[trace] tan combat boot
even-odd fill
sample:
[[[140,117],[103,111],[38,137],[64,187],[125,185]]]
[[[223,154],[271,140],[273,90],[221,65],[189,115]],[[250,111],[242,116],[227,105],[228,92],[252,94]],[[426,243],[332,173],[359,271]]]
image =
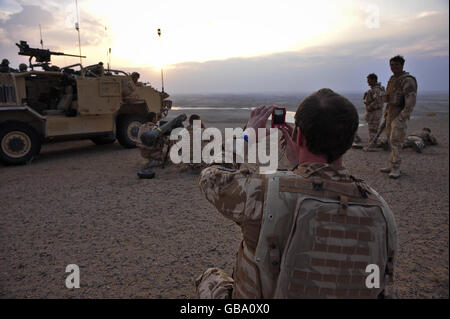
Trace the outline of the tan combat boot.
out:
[[[391,172],[389,174],[389,178],[395,179],[399,179],[397,178],[401,177],[401,173],[400,169],[396,168],[392,168]]]
[[[382,168],[381,167],[380,172],[385,173],[389,173],[391,172],[391,168],[389,165],[388,167]]]

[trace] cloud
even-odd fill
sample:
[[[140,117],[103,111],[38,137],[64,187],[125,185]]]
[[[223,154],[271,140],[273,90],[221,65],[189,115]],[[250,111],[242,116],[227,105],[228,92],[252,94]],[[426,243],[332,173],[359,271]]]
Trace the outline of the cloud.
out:
[[[390,75],[387,61],[392,55],[401,54],[407,58],[407,69],[418,77],[421,90],[448,90],[449,20],[448,8],[441,10],[432,5],[420,4],[421,8],[398,13],[383,5],[380,17],[380,27],[371,29],[366,26],[367,12],[348,1],[349,11],[341,8],[338,14],[345,22],[335,30],[331,30],[308,46],[290,47],[290,51],[251,57],[239,57],[203,62],[185,62],[167,66],[164,71],[167,89],[177,93],[222,92],[285,92],[310,91],[326,86],[345,91],[360,91],[365,89],[365,75],[375,71],[385,84]],[[74,1],[3,0],[0,6],[0,51],[14,66],[24,61],[24,57],[18,57],[15,42],[26,39],[31,46],[39,47],[39,23],[42,27],[45,48],[76,54],[78,50],[78,38],[74,26],[76,17]],[[99,14],[81,10],[80,18],[83,53],[88,52],[90,62],[94,63],[105,59],[101,48],[106,48],[104,25]],[[148,59],[147,52],[137,48],[128,56],[113,56],[113,68],[141,72],[141,80],[146,80],[159,87],[161,82],[159,70],[141,67],[130,69],[126,67],[143,55]],[[114,47],[116,53],[121,48],[140,44],[127,42],[123,39]],[[135,23],[125,25],[132,32],[140,32]],[[54,57],[55,64],[70,64],[61,57]],[[121,36],[126,38],[129,34],[121,27]],[[265,42],[272,43],[273,38],[264,38]],[[283,21],[287,27],[291,22]],[[83,9],[89,6],[79,5]],[[226,45],[235,45],[232,41]]]
[[[448,12],[423,12],[405,20],[387,19],[383,20],[380,29],[371,30],[365,29],[344,30],[345,38],[338,39],[331,44],[315,46],[300,50],[247,58],[234,58],[201,63],[189,62],[174,65],[166,70],[166,87],[181,93],[212,92],[218,93],[277,92],[288,92],[309,91],[325,87],[329,87],[344,91],[363,91],[366,87],[365,76],[375,71],[385,85],[391,74],[388,65],[389,58],[399,53],[407,57],[406,69],[418,77],[421,91],[448,91],[449,79],[449,69]],[[155,83],[161,83],[155,72],[144,71]]]
[[[31,5],[29,6],[23,6],[21,11],[17,13],[12,14],[9,18],[6,23],[4,21],[3,25],[9,30],[22,26],[27,27],[36,27],[44,22],[51,25],[55,21],[53,16],[48,10],[42,9],[38,6]]]
[[[9,11],[6,19],[0,20],[0,51],[6,56],[8,56],[12,64],[20,64],[24,59],[17,56],[17,48],[14,44],[21,40],[27,41],[31,47],[39,47],[40,36],[39,25],[41,25],[44,44],[45,48],[55,51],[62,51],[75,54],[78,49],[78,38],[77,33],[74,27],[76,19],[76,14],[72,5],[64,5],[64,2],[47,2],[42,7],[35,5],[35,1],[21,1],[19,4],[20,10],[16,12]],[[87,12],[81,11],[80,17],[81,31],[81,44],[84,49],[91,47],[97,47],[102,43],[104,36],[104,28],[98,20]],[[61,58],[56,57],[54,61],[66,61]]]

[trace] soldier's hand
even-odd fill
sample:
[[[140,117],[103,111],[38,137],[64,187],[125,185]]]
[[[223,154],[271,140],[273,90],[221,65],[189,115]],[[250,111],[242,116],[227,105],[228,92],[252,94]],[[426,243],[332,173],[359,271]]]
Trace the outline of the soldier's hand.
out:
[[[246,128],[250,129],[251,128],[255,130],[256,136],[256,140],[258,140],[259,139],[258,134],[258,128],[262,128],[266,129],[266,124],[268,119],[276,106],[262,106],[254,109],[251,113],[250,118],[246,126]],[[269,132],[268,128],[266,134],[270,134],[270,130]]]

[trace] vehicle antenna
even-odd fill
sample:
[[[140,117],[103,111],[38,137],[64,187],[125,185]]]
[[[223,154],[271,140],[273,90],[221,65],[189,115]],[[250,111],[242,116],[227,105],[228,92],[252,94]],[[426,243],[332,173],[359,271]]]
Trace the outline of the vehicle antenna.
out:
[[[77,20],[75,24],[75,29],[77,30],[78,34],[79,50],[79,54],[81,57],[81,48],[80,31],[79,23],[78,6],[78,2],[79,1],[75,0],[76,4]],[[82,59],[80,56],[80,64],[82,64]]]
[[[111,65],[111,48],[109,48],[108,53],[108,69],[110,69]]]
[[[162,89],[163,94],[164,92],[164,86],[163,69],[163,65],[161,60],[161,77]],[[162,52],[162,46],[161,33],[161,29],[159,28],[158,27],[157,32],[160,39],[161,49]]]
[[[41,49],[43,49],[43,42],[42,33],[41,26],[39,23],[40,35],[40,39]]]
[[[107,53],[107,67],[108,71],[110,70],[111,66],[111,47],[108,48]],[[107,26],[105,26],[105,31],[107,39],[108,45],[109,46],[110,46],[110,39]]]

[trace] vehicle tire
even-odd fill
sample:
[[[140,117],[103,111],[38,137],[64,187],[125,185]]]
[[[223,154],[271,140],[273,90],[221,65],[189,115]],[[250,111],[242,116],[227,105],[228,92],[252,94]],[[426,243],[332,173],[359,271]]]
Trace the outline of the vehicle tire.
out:
[[[38,134],[33,127],[21,122],[7,122],[0,125],[0,161],[7,165],[17,165],[27,163],[40,153],[41,145],[41,141]]]
[[[119,118],[117,125],[117,130],[116,134],[119,142],[123,147],[128,148],[135,148],[136,146],[138,133],[140,125],[146,122],[145,118],[143,116],[135,115],[127,115]]]
[[[96,145],[100,145],[111,144],[115,142],[116,138],[114,134],[112,133],[107,135],[95,137],[91,139]]]

